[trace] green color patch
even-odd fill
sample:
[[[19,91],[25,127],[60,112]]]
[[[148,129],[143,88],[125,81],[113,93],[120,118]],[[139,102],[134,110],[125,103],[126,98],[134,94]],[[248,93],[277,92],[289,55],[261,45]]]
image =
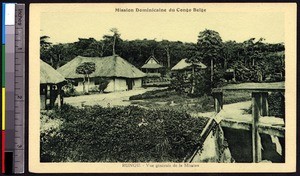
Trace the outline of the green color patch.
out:
[[[5,85],[5,45],[2,45],[2,86],[4,89]]]

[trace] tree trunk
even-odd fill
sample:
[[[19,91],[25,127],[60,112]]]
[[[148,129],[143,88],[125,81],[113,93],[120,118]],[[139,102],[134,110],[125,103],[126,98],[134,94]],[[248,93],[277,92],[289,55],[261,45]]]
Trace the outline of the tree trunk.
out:
[[[113,55],[117,54],[115,52],[115,48],[116,36],[114,34],[113,47]]]
[[[167,57],[167,61],[168,65],[167,64],[169,70],[170,68],[170,55],[169,48],[166,48]]]
[[[105,47],[105,46],[104,42],[101,46],[100,57],[103,57],[104,53],[107,49],[109,47]]]
[[[60,62],[61,58],[61,56],[62,55],[58,54],[58,59],[56,69],[60,68],[59,67]]]
[[[191,94],[194,94],[195,86],[195,69],[193,64],[192,67],[192,83]]]
[[[85,93],[85,77],[84,75],[83,82],[83,93]]]
[[[213,82],[213,74],[214,70],[213,72],[214,67],[213,69],[214,65],[213,58],[211,60],[211,82]]]
[[[50,55],[50,62],[52,67],[54,68],[55,67],[54,64],[53,59]]]
[[[244,64],[246,67],[247,59],[248,55],[247,57],[248,51],[247,53],[246,49],[244,49],[244,54],[245,52],[244,59]]]
[[[225,57],[224,60],[224,69],[226,72],[227,68],[227,61],[228,57]]]
[[[87,94],[89,91],[90,79],[88,73],[87,76],[88,81],[87,88]]]

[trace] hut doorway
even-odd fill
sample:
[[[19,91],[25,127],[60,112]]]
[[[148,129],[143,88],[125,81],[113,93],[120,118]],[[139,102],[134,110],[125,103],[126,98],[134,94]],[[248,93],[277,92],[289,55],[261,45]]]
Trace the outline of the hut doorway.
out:
[[[127,89],[128,90],[132,90],[133,88],[133,83],[134,85],[133,81],[135,80],[131,79],[126,79]]]
[[[62,86],[61,84],[40,84],[40,109],[44,109],[48,110],[51,109],[57,104],[59,108],[63,103],[63,98],[62,93],[63,95]]]

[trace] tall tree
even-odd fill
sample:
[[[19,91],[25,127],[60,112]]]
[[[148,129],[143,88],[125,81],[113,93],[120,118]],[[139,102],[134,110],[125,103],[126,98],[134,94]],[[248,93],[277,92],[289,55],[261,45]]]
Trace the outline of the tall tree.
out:
[[[215,80],[213,79],[214,75],[214,61],[219,61],[222,57],[221,53],[223,45],[223,43],[219,33],[213,30],[212,30],[207,29],[199,33],[197,44],[198,46],[198,50],[200,54],[201,57],[198,57],[203,59],[203,61],[206,65],[210,65],[211,69],[211,82],[212,82]]]
[[[167,40],[162,40],[160,43],[162,46],[167,56],[167,67],[168,71],[170,71],[171,65],[171,46],[170,46],[171,44],[172,43]]]
[[[104,35],[103,38],[104,42],[106,46],[112,46],[112,54],[115,55],[116,53],[116,45],[121,42],[121,37],[120,39],[121,34],[119,32],[117,28],[112,28],[111,27],[110,32],[114,33],[111,35]]]
[[[49,36],[41,36],[40,39],[40,45],[41,49],[45,49],[51,46],[52,43],[48,41],[50,38]]]
[[[95,73],[95,63],[91,62],[85,62],[83,63],[76,68],[76,73],[81,74],[85,75],[84,76],[83,81],[83,92],[86,92],[85,89],[85,81],[87,77],[88,82],[87,87],[88,85],[87,91],[88,93],[89,91],[89,86],[90,82],[89,75],[93,73],[94,71]]]
[[[238,59],[238,46],[236,42],[237,41],[226,41],[223,46],[224,46],[223,50],[224,58],[223,56],[224,60],[223,66],[224,70],[225,70],[231,67],[229,66],[233,64],[232,63]]]
[[[48,41],[51,38],[48,36],[41,36],[40,39],[40,59],[41,59],[52,66],[53,66],[53,63],[50,56],[49,57],[49,52],[48,52],[50,47],[52,46],[52,43]]]
[[[244,64],[247,65],[252,65],[248,63],[252,62],[251,61],[251,56],[253,56],[254,52],[254,48],[255,42],[254,44],[255,38],[250,38],[250,39],[243,42],[244,54],[245,52],[244,59]]]
[[[64,58],[66,56],[65,53],[65,49],[64,44],[60,44],[62,43],[55,45],[54,45],[49,48],[49,54],[51,58],[52,66],[53,67],[56,69],[60,67],[60,63]]]

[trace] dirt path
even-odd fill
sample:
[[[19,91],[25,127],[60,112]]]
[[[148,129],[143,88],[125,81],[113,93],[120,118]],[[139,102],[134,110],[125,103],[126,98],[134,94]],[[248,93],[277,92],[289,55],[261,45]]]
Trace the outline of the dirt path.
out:
[[[130,102],[128,101],[130,96],[141,94],[151,90],[162,89],[160,88],[141,88],[141,89],[126,91],[108,93],[104,94],[100,94],[86,95],[74,97],[68,97],[64,99],[65,103],[67,103],[74,106],[79,106],[80,108],[83,104],[86,105],[99,105],[104,107],[113,106],[125,106],[130,105]]]

